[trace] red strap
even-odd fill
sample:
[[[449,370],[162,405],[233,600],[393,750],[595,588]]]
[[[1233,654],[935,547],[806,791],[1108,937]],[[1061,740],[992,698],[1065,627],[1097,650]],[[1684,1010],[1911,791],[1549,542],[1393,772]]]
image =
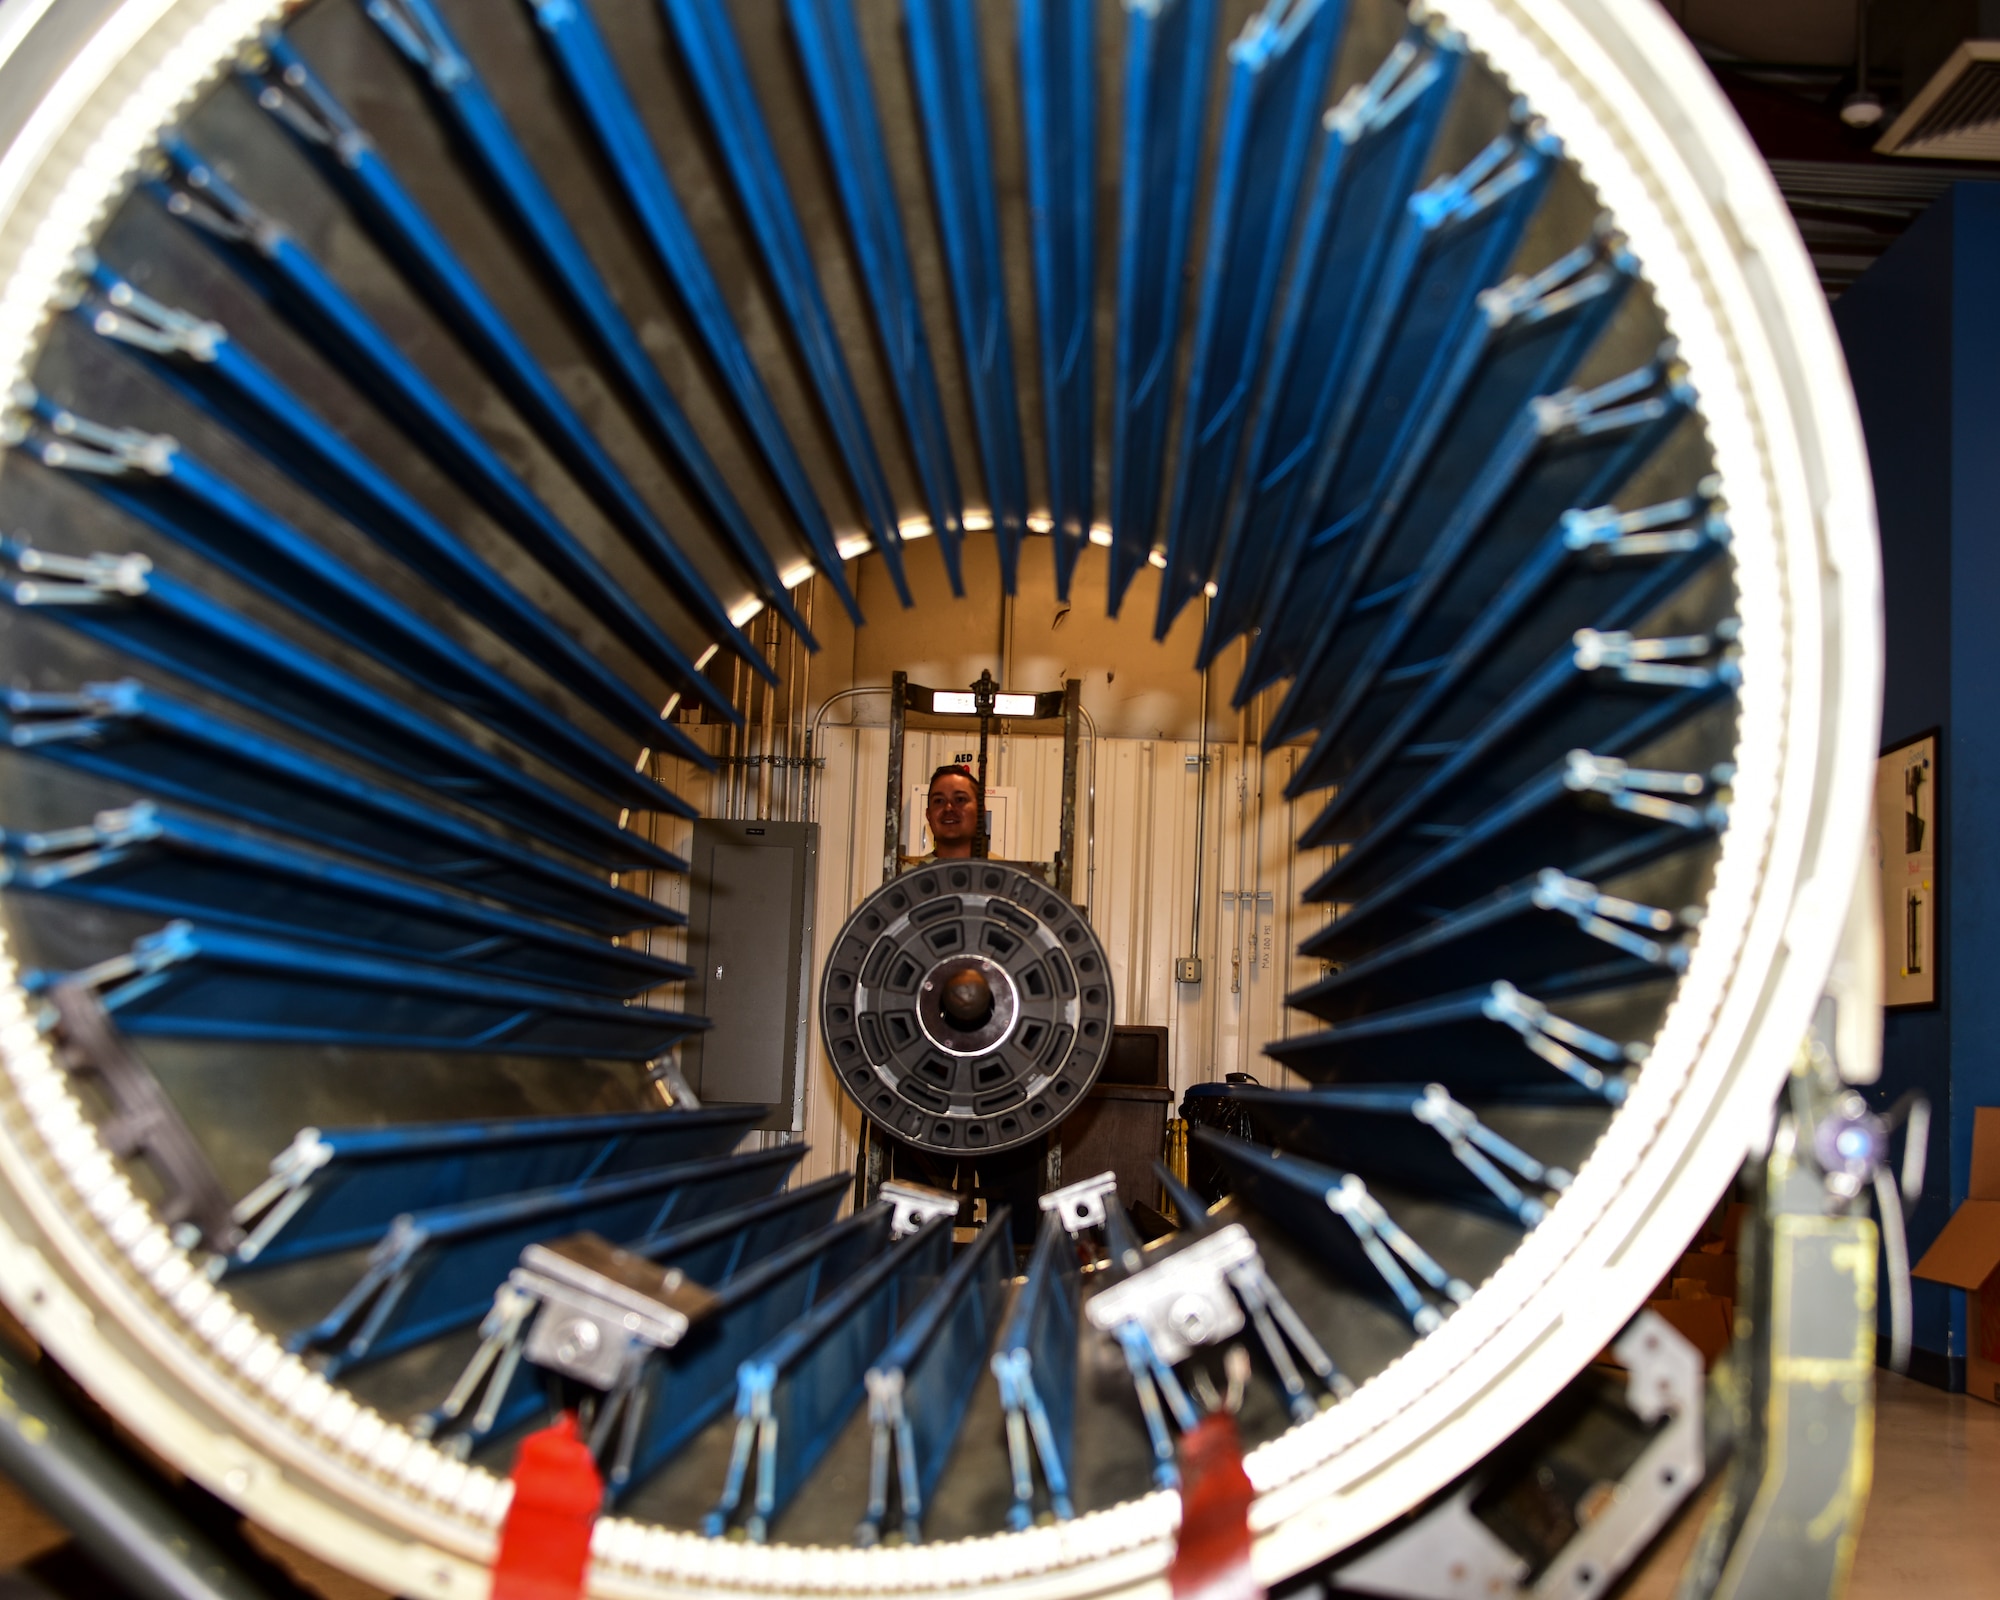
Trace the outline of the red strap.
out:
[[[1173,1600],[1265,1600],[1265,1591],[1252,1574],[1248,1514],[1255,1495],[1243,1466],[1236,1419],[1224,1410],[1209,1414],[1181,1439],[1180,1463],[1182,1511],[1176,1553],[1169,1572]]]
[[[603,1486],[588,1447],[579,1439],[574,1413],[566,1413],[553,1425],[523,1440],[513,1472],[514,1495],[502,1529],[499,1554],[494,1569],[491,1600],[581,1600],[586,1577],[592,1527],[602,1505]]]

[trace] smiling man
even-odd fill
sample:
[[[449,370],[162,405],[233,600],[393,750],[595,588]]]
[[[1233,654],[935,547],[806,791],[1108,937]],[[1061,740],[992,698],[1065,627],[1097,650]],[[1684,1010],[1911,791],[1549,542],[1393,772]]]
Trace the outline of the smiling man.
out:
[[[939,767],[933,774],[928,788],[926,820],[934,844],[930,854],[907,860],[910,867],[934,861],[971,858],[980,821],[980,806],[977,780],[969,768],[959,763]]]

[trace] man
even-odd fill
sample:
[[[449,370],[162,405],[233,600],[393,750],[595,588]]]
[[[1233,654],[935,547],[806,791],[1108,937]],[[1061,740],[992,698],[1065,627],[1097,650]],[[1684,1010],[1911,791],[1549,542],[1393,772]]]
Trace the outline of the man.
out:
[[[971,859],[979,825],[981,808],[977,779],[969,768],[959,763],[938,767],[930,780],[925,818],[934,843],[930,855],[906,859],[906,868],[941,860]]]

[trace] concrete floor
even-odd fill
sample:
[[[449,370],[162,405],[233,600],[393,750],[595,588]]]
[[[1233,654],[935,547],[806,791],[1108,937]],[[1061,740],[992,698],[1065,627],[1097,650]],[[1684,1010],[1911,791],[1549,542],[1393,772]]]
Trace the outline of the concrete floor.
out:
[[[1875,1466],[1871,1495],[1846,1600],[1990,1600],[2000,1593],[2000,1407],[1953,1395],[1886,1371],[1878,1373]],[[1671,1600],[1706,1509],[1706,1493],[1620,1592],[1621,1600]]]
[[[1991,1600],[2000,1594],[2000,1409],[1883,1372],[1878,1375],[1876,1459],[1873,1490],[1847,1600]],[[110,1600],[99,1579],[64,1570],[66,1535],[0,1477],[0,1600],[68,1600],[85,1595]],[[1621,1600],[1671,1600],[1706,1507],[1704,1495],[1620,1591]],[[330,1600],[372,1600],[376,1593],[265,1537],[255,1539],[262,1552],[289,1572],[304,1593]]]

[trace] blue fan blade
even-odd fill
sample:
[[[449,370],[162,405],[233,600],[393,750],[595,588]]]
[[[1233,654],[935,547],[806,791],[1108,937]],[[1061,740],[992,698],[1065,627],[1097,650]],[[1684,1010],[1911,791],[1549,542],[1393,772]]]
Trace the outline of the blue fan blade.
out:
[[[682,472],[724,535],[729,551],[759,593],[810,646],[814,641],[792,602],[773,559],[580,238],[430,0],[367,0],[366,12],[425,79],[436,107],[457,138],[458,150],[487,179],[487,192],[535,251],[666,455]]]
[[[905,0],[905,16],[914,81],[949,276],[1004,594],[1016,592],[1019,544],[1027,529],[1025,466],[995,191],[983,95],[974,0]]]
[[[1110,604],[1113,615],[1152,550],[1160,518],[1189,242],[1217,23],[1216,0],[1164,0],[1129,8],[1121,161],[1122,169],[1112,436]]]
[[[622,78],[584,0],[531,0],[539,26],[584,118],[597,138],[613,175],[682,300],[797,521],[821,574],[857,624],[862,620],[847,582],[830,523],[795,447],[786,432]]]
[[[0,836],[9,854],[4,877],[8,885],[165,918],[192,917],[207,925],[341,948],[394,960],[414,960],[614,997],[631,996],[692,975],[686,966],[500,909],[481,901],[142,802],[134,807],[100,813],[92,824],[45,834]]]
[[[9,691],[5,700],[5,736],[12,747],[147,793],[184,801],[314,845],[455,886],[527,911],[611,935],[678,920],[668,909],[487,829],[133,679],[64,692]]]
[[[1185,393],[1155,631],[1163,639],[1182,608],[1213,578],[1239,449],[1265,356],[1266,337],[1288,255],[1301,183],[1317,130],[1314,113],[1324,93],[1345,20],[1346,0],[1272,0],[1249,21],[1229,52],[1230,78],[1201,279],[1191,371]]]
[[[272,1163],[271,1178],[236,1208],[249,1236],[230,1259],[231,1270],[266,1267],[374,1243],[397,1216],[726,1154],[761,1116],[759,1107],[730,1107],[695,1110],[420,1124],[384,1128],[306,1129]]]
[[[1091,531],[1094,495],[1095,419],[1096,7],[1051,0],[1023,0],[1020,9],[1020,57],[1048,486],[1058,600],[1068,600],[1074,568]]]

